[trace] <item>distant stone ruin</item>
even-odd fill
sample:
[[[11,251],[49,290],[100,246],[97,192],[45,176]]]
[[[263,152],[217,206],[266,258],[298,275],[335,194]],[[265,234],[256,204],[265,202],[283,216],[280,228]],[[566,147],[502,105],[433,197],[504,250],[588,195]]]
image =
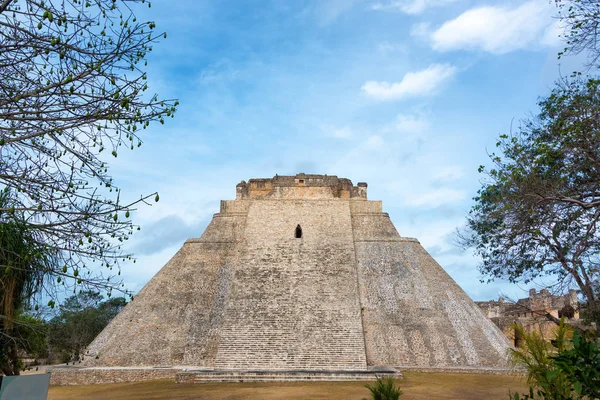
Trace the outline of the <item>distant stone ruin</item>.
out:
[[[514,346],[520,346],[522,339],[514,329],[514,324],[521,326],[525,332],[537,331],[548,340],[554,339],[554,332],[557,325],[551,318],[559,319],[563,317],[569,324],[578,326],[582,325],[579,315],[579,308],[577,292],[571,289],[566,295],[552,295],[547,289],[543,289],[538,292],[534,289],[530,289],[528,297],[519,299],[515,302],[506,301],[501,296],[498,301],[475,302],[484,312],[502,331]]]
[[[509,343],[502,333],[414,238],[400,237],[379,201],[367,201],[367,185],[334,176],[299,174],[243,181],[236,188],[236,200],[222,201],[219,212],[199,239],[190,239],[91,344],[81,370],[55,370],[57,383],[81,383],[148,379],[174,375],[181,382],[223,380],[359,379],[371,372],[397,369],[485,370],[506,368]]]

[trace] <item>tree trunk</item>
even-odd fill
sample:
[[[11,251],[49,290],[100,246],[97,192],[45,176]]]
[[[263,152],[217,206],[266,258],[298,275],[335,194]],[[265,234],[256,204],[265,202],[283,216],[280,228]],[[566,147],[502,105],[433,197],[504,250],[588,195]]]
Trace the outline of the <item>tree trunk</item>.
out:
[[[3,374],[7,376],[11,376],[20,375],[19,360],[16,346],[13,344],[9,344],[6,353],[6,363],[0,367]]]

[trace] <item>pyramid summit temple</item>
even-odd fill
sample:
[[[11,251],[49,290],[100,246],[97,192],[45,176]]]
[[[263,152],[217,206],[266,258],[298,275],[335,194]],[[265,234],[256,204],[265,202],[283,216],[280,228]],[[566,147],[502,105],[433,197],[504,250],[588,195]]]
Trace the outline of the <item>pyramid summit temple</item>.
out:
[[[299,174],[243,181],[236,186],[236,200],[225,200],[200,238],[191,238],[89,346],[82,368],[55,370],[55,383],[85,383],[151,379],[176,375],[180,381],[187,381],[182,374],[193,372],[198,376],[270,377],[279,375],[284,380],[299,374],[344,376],[388,368],[404,369],[485,370],[506,368],[509,343],[503,334],[415,239],[400,236],[379,201],[367,200],[367,185],[334,176]]]

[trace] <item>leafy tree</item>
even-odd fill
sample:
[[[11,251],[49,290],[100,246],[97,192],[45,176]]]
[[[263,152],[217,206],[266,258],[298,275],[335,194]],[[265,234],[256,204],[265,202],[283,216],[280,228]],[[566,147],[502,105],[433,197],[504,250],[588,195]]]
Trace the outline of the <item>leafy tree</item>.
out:
[[[121,250],[121,245],[136,229],[129,216],[139,202],[159,201],[157,193],[126,202],[108,172],[107,158],[116,157],[124,147],[132,149],[143,144],[138,134],[153,122],[164,123],[166,117],[173,116],[177,102],[159,99],[158,95],[148,93],[147,77],[144,71],[152,45],[167,34],[156,32],[154,21],[138,22],[132,10],[146,0],[1,0],[0,5],[0,188],[8,198],[0,207],[0,229],[19,229],[28,246],[34,246],[38,262],[33,262],[29,252],[12,254],[11,266],[2,261],[2,269],[20,265],[20,271],[28,274],[23,281],[28,293],[44,291],[53,307],[55,299],[54,285],[58,284],[70,289],[82,285],[110,291],[120,286],[114,277],[120,269],[120,263],[132,256]],[[10,296],[19,296],[19,290],[4,289],[4,306],[10,303]],[[107,267],[102,274],[98,266]]]
[[[564,323],[564,319],[557,327],[555,338],[551,342],[545,339],[539,332],[535,331],[529,333],[524,331],[522,327],[517,325],[512,325],[515,332],[522,340],[522,346],[511,350],[510,354],[512,363],[516,366],[524,368],[527,373],[527,382],[530,387],[530,397],[526,394],[524,398],[545,398],[538,395],[543,392],[551,398],[562,399],[568,399],[570,391],[566,377],[554,371],[554,356],[565,351],[568,345],[567,337],[572,333],[570,327]],[[515,399],[520,398],[518,394],[514,394]]]
[[[563,51],[559,53],[559,58],[564,54],[574,54],[587,53],[587,68],[600,67],[600,42],[597,37],[600,30],[600,1],[596,0],[555,0],[558,7],[558,16],[562,25],[565,30],[564,38],[566,41],[566,46]]]
[[[83,291],[74,296],[69,297],[60,307],[58,315],[49,321],[48,328],[48,343],[53,352],[60,354],[61,361],[67,362],[72,360],[76,361],[80,360],[83,351],[91,342],[122,309],[126,304],[124,297],[113,298],[103,302],[103,296],[95,292]]]
[[[600,347],[598,343],[587,338],[578,329],[573,330],[565,324],[563,319],[557,328],[556,337],[551,343],[545,340],[536,332],[526,333],[519,326],[515,327],[524,339],[525,344],[522,348],[511,350],[512,361],[517,365],[526,368],[530,393],[522,395],[518,393],[512,394],[508,397],[515,400],[524,399],[546,399],[551,400],[592,399],[600,398]],[[572,335],[572,340],[567,339]]]
[[[572,342],[572,348],[561,352],[554,358],[556,369],[564,375],[569,385],[571,392],[578,396],[600,399],[600,347],[599,343],[588,339],[576,329]]]
[[[464,247],[473,247],[482,260],[480,271],[491,278],[506,278],[512,282],[522,281],[526,283],[539,276],[555,277],[557,285],[577,286],[587,301],[588,310],[599,322],[600,306],[598,296],[600,241],[598,226],[600,214],[600,80],[575,78],[561,82],[548,97],[540,100],[540,114],[523,122],[515,134],[501,136],[497,144],[500,154],[491,154],[493,168],[480,167],[480,172],[486,177],[467,219],[469,231],[461,237]]]
[[[20,219],[14,218],[8,221],[0,223],[0,373],[10,375],[18,374],[21,367],[20,354],[24,352],[29,353],[40,353],[45,347],[45,329],[43,321],[20,312],[27,299],[39,290],[42,279],[52,262],[52,252],[37,242],[26,229],[26,224]],[[8,200],[7,192],[0,192],[0,205],[5,205]],[[0,221],[3,221],[3,212],[0,210]]]
[[[19,375],[20,371],[23,367],[21,357],[25,354],[31,355],[35,357],[44,357],[47,351],[46,336],[46,326],[44,321],[35,317],[18,311],[14,316],[10,330],[10,336],[5,329],[0,331],[0,374],[9,375]]]
[[[15,311],[21,308],[26,299],[32,296],[38,291],[47,270],[51,268],[53,252],[38,242],[27,229],[27,224],[20,218],[16,218],[14,213],[8,221],[4,222],[6,212],[0,210],[0,333],[6,334],[12,328]],[[8,192],[0,192],[0,207],[7,205],[9,200]]]

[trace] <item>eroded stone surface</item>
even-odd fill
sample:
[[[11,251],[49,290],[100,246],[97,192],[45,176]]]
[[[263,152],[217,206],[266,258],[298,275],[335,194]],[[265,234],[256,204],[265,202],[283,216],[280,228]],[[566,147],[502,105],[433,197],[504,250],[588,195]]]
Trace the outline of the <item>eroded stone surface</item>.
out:
[[[295,176],[252,180],[237,185],[236,200],[222,201],[220,213],[216,214],[200,239],[189,239],[179,251],[91,344],[84,366],[165,366],[184,365],[226,370],[245,369],[268,370],[365,370],[370,366],[505,368],[509,341],[415,239],[401,237],[382,208],[381,201],[367,201],[367,186],[363,183],[353,186],[350,180],[329,176],[300,174]],[[297,238],[299,225],[302,237]]]

